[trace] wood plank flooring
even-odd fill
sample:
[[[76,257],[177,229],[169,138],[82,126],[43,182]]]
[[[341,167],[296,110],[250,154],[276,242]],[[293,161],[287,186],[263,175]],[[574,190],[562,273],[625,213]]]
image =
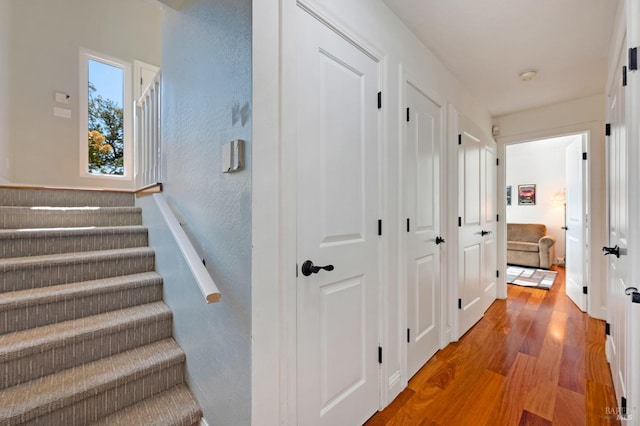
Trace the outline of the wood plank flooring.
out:
[[[605,341],[604,322],[589,317],[578,309],[565,294],[564,269],[556,268],[558,275],[551,291],[508,285],[508,299],[496,301],[488,310],[483,319],[459,340],[440,351],[410,380],[409,385],[386,409],[376,414],[367,422],[366,426],[393,425],[607,425],[621,424],[611,414],[617,406],[608,364],[605,357]]]

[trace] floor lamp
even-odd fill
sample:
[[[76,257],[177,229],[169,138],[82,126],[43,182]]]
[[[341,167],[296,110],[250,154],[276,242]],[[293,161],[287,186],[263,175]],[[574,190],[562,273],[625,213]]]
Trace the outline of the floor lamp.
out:
[[[552,203],[555,205],[563,205],[563,225],[561,228],[564,232],[564,247],[565,251],[562,260],[558,265],[560,267],[566,267],[566,233],[567,229],[566,222],[566,188],[561,188],[563,189],[555,193],[552,199]]]

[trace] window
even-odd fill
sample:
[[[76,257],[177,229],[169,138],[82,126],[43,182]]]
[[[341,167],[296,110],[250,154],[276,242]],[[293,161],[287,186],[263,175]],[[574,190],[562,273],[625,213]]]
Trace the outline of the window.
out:
[[[80,167],[81,175],[88,176],[130,178],[132,167],[130,163],[131,142],[131,68],[129,64],[120,60],[85,50],[81,50],[80,55]]]

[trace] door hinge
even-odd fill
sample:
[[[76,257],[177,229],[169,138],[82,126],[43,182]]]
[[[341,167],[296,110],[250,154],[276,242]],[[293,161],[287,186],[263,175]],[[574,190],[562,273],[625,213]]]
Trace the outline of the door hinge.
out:
[[[497,214],[496,217],[496,221],[499,222],[499,214]]]
[[[496,270],[496,276],[498,279],[500,275],[499,274],[499,270]]]
[[[462,136],[460,133],[458,136],[458,145],[462,145]]]
[[[382,107],[382,93],[380,92],[378,92],[377,97],[377,105],[378,109],[381,109]]]
[[[407,332],[407,343],[410,343],[411,342],[410,335],[410,330],[408,327]]]
[[[496,166],[499,166],[499,158],[496,158]]]
[[[144,85],[143,84],[143,79],[144,78],[140,77],[140,86]]]
[[[382,364],[382,347],[380,346],[378,346],[378,360],[379,364]]]
[[[583,160],[587,160],[587,153],[585,152],[582,153],[582,158]]]
[[[582,294],[586,294],[584,295],[588,294],[588,288],[587,286],[583,286],[582,292],[584,293]]]
[[[406,221],[406,228],[407,232],[410,232],[410,218],[407,218]]]
[[[628,62],[629,62],[628,68],[630,71],[634,71],[638,69],[637,58],[637,47],[632,47],[634,48],[629,48]]]
[[[458,309],[461,310],[462,308],[462,300],[460,297],[458,300]]]
[[[460,217],[458,217],[458,226],[461,227],[462,225],[462,218]]]
[[[406,109],[406,121],[409,122],[410,120],[410,109],[408,106]]]
[[[298,276],[298,263],[296,263],[296,279]]]
[[[619,414],[623,420],[627,418],[627,401],[626,397],[621,397],[621,403],[620,412]]]
[[[382,236],[382,221],[380,218],[378,221],[378,236]]]
[[[623,87],[627,86],[627,66],[623,66],[622,69],[622,85]]]
[[[611,324],[607,322],[605,324],[605,335],[609,336],[611,333]]]
[[[610,136],[611,134],[611,125],[610,123],[606,123],[605,128],[605,134],[606,136]]]

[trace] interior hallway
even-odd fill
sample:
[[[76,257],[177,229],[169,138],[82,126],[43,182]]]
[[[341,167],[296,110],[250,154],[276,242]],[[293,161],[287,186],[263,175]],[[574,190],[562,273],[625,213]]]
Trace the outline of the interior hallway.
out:
[[[578,309],[566,295],[564,269],[555,267],[559,275],[550,291],[508,285],[508,299],[495,301],[485,314],[484,318],[457,342],[438,352],[410,381],[408,386],[391,405],[371,418],[366,425],[597,425],[620,424],[616,419],[616,401],[609,369],[605,355],[605,322],[588,317]]]

